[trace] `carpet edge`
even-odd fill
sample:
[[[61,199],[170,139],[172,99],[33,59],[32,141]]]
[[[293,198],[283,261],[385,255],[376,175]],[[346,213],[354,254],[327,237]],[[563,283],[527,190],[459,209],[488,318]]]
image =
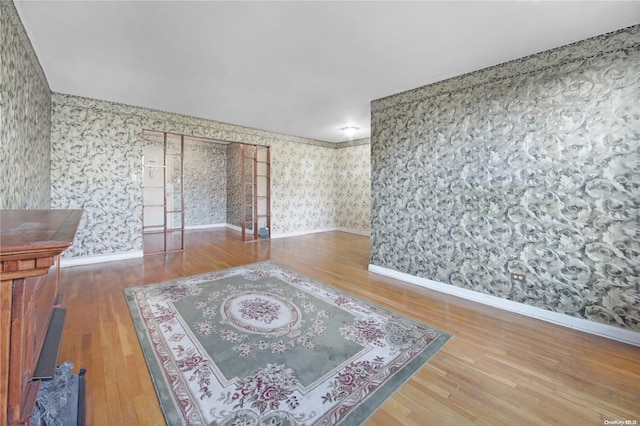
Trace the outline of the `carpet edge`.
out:
[[[180,424],[185,425],[183,418],[176,413],[181,413],[180,408],[173,397],[173,393],[165,380],[161,380],[166,376],[162,373],[162,368],[159,361],[155,355],[155,351],[145,327],[138,306],[136,302],[133,288],[125,288],[123,290],[126,301],[128,305],[132,321],[145,362],[149,375],[154,386],[155,392],[167,425],[175,425]],[[154,374],[152,368],[157,370]],[[175,413],[176,415],[170,415]]]
[[[403,386],[412,379],[414,375],[418,373],[420,369],[425,368],[430,360],[444,348],[445,344],[452,340],[454,336],[445,332],[440,332],[441,334],[423,350],[419,356],[417,356],[407,364],[392,379],[384,383],[382,387],[374,392],[375,393],[368,398],[375,397],[375,401],[370,402],[373,409],[367,414],[363,406],[356,407],[353,412],[347,415],[343,421],[344,426],[352,425],[354,426],[361,425],[374,415],[386,402],[402,389]]]
[[[436,332],[438,336],[431,342],[415,357],[381,386],[374,391],[367,398],[367,410],[362,403],[356,407],[339,422],[342,426],[357,426],[363,424],[372,416],[422,368],[440,351],[449,340],[453,339],[453,335],[411,317],[406,314],[401,314],[390,308],[385,307],[375,302],[353,294],[332,284],[313,278],[307,274],[271,260],[257,262],[235,266],[187,276],[193,278],[203,277],[214,272],[235,270],[250,266],[274,269],[301,276],[311,281],[319,287],[327,287],[333,291],[358,300],[373,308],[395,316],[399,316],[413,323],[424,326]],[[150,283],[123,289],[140,346],[159,402],[162,408],[163,414],[168,425],[186,424],[182,416],[182,412],[173,395],[171,388],[166,381],[160,379],[165,377],[160,361],[157,357],[138,305],[135,299],[135,290],[146,286],[173,283],[188,277],[182,276],[167,280]]]

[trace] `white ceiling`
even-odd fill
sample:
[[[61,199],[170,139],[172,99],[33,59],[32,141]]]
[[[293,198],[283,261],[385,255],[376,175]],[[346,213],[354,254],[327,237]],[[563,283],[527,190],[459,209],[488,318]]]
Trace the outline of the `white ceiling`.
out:
[[[332,142],[349,140],[339,129],[346,126],[360,127],[353,139],[370,137],[370,101],[437,81],[639,23],[640,1],[469,1],[372,1],[283,1],[195,1],[104,1],[14,1],[53,91],[189,115],[271,131]]]

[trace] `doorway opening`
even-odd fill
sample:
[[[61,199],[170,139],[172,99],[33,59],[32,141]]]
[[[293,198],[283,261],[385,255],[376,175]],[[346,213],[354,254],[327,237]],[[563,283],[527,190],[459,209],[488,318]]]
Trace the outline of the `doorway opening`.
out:
[[[241,154],[242,166],[242,210],[243,214],[242,225],[242,235],[243,241],[252,241],[266,238],[270,238],[271,221],[270,208],[270,150],[269,146],[242,144]]]
[[[183,178],[184,168],[184,136],[171,133],[143,130],[143,255],[159,254],[184,250],[184,196]]]
[[[185,231],[197,229],[224,227],[238,232],[243,241],[254,241],[271,237],[270,191],[270,150],[268,146],[218,140],[153,130],[143,130],[143,255],[159,254],[185,250]]]

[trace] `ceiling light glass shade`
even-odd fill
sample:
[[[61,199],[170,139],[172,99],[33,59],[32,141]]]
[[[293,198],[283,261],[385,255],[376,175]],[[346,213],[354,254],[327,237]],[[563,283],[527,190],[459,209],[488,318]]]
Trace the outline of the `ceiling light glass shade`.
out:
[[[360,129],[357,127],[344,127],[339,130],[342,130],[347,136],[351,137]]]

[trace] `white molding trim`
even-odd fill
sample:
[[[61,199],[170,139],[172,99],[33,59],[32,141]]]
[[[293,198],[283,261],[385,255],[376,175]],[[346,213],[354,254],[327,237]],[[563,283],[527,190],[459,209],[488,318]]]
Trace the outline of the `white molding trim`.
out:
[[[371,234],[370,230],[364,231],[356,230],[358,229],[346,228],[339,227],[334,229],[335,231],[339,231],[349,233],[365,236],[369,237],[372,235]]]
[[[640,333],[638,332],[567,315],[485,294],[408,274],[369,263],[368,271],[393,278],[426,288],[487,305],[566,327],[640,347]]]
[[[229,226],[225,223],[218,223],[220,224],[215,224],[197,225],[185,226],[185,230],[204,229],[217,228]]]
[[[369,230],[365,231],[350,228],[334,227],[335,228],[330,228],[305,231],[299,231],[288,233],[271,234],[272,239],[306,235],[309,234],[325,232],[337,231],[355,234],[370,237],[371,234]],[[241,232],[242,228],[238,226],[227,223],[222,223],[220,224],[197,225],[191,226],[186,226],[184,230],[189,230],[208,229],[226,227],[226,228]]]
[[[326,229],[321,229],[302,231],[298,231],[286,233],[274,233],[271,235],[271,239],[284,238],[289,237],[306,235],[316,233],[329,232],[335,230],[335,228],[324,228]]]
[[[136,251],[132,252],[100,255],[75,257],[69,258],[61,258],[60,267],[66,267],[99,263],[139,258],[143,257],[143,251]]]
[[[284,238],[289,237],[306,235],[316,233],[328,232],[337,231],[344,232],[366,236],[370,236],[370,231],[359,231],[354,229],[346,228],[335,227],[333,228],[328,228],[306,231],[301,231],[286,233],[277,233],[271,235],[271,239]]]

